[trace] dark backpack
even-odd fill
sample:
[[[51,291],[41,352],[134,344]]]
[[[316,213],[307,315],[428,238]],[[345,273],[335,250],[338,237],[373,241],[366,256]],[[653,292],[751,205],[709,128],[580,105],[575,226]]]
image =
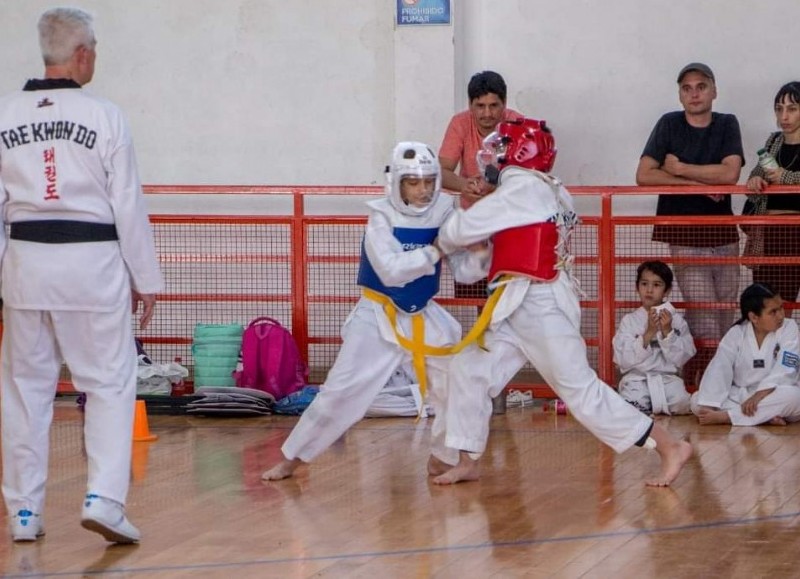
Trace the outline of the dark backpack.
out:
[[[277,401],[306,386],[308,377],[308,367],[301,357],[296,343],[291,333],[277,321],[268,317],[260,317],[253,320],[245,330],[242,337],[241,362],[233,374],[237,386],[255,389],[270,393]]]

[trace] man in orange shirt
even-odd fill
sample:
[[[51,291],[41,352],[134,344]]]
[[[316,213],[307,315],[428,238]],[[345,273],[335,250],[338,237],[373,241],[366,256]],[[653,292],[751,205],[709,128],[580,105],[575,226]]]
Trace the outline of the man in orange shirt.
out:
[[[506,107],[507,88],[503,77],[496,72],[487,70],[474,74],[467,85],[469,108],[453,116],[447,128],[438,156],[441,169],[443,188],[461,193],[460,203],[464,209],[495,188],[486,182],[478,166],[476,155],[483,147],[483,139],[496,130],[500,122],[521,119],[521,114]],[[484,279],[472,284],[454,283],[454,297],[459,298],[487,298],[487,281]],[[501,393],[495,399],[495,413],[504,413],[505,401]]]
[[[484,71],[474,74],[468,84],[469,108],[453,116],[447,128],[439,153],[443,188],[461,193],[462,207],[468,207],[491,188],[485,181],[478,168],[476,154],[481,150],[483,139],[494,131],[501,121],[515,120],[523,116],[506,107],[507,90],[505,81],[501,75],[492,71]]]

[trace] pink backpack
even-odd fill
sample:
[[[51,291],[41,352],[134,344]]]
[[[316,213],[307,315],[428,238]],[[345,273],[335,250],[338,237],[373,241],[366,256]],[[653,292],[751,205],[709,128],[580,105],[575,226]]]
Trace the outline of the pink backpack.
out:
[[[242,337],[241,362],[233,374],[237,386],[256,389],[269,393],[279,400],[305,386],[308,378],[308,367],[301,357],[296,343],[291,333],[277,321],[268,317],[260,317],[253,320],[245,330]]]

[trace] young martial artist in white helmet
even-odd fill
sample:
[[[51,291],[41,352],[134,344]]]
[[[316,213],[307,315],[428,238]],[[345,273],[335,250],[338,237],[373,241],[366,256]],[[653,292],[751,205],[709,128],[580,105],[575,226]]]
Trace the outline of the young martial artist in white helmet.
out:
[[[472,344],[452,359],[449,383],[446,444],[461,451],[459,464],[433,481],[443,485],[479,478],[478,458],[485,451],[492,408],[491,399],[527,361],[531,362],[579,422],[618,453],[634,445],[655,447],[662,459],[661,472],[647,484],[667,487],[677,476],[692,453],[691,445],[674,437],[628,403],[598,378],[587,362],[585,344],[580,334],[580,307],[570,274],[569,237],[577,221],[570,195],[559,181],[548,175],[556,156],[554,137],[543,121],[524,119],[518,122],[504,122],[486,140],[478,158],[488,181],[498,183],[497,189],[465,210],[458,210],[440,229],[439,244],[445,254],[474,243],[492,240],[493,254],[489,277],[496,292],[503,292],[495,306],[482,349]]]
[[[411,355],[422,392],[417,406],[422,407],[426,384],[430,384],[428,400],[435,413],[428,470],[430,474],[439,474],[457,462],[459,453],[444,446],[444,421],[443,390],[448,357],[425,357],[429,353],[441,354],[460,339],[461,326],[448,312],[433,300],[439,289],[442,255],[436,243],[439,227],[454,210],[452,198],[440,193],[441,175],[437,158],[427,145],[416,142],[401,142],[393,150],[391,164],[387,167],[385,197],[368,203],[370,211],[362,246],[358,283],[363,295],[343,325],[341,349],[318,394],[302,416],[282,447],[284,459],[263,474],[265,480],[277,480],[290,477],[298,466],[313,460],[363,417],[372,402],[399,365]],[[449,264],[460,281],[473,282],[481,278],[488,263],[488,250],[481,244],[474,250],[450,255]]]

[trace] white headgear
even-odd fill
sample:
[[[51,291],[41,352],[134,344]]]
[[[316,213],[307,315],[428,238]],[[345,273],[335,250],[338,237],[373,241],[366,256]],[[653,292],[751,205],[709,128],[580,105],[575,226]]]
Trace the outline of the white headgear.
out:
[[[435,203],[439,195],[441,187],[441,171],[437,157],[426,144],[419,142],[400,142],[395,147],[392,154],[391,165],[387,167],[386,176],[387,181],[385,191],[395,209],[406,215],[422,215]],[[431,200],[424,208],[408,204],[403,199],[401,193],[401,181],[405,176],[424,177],[436,177],[436,182]]]

